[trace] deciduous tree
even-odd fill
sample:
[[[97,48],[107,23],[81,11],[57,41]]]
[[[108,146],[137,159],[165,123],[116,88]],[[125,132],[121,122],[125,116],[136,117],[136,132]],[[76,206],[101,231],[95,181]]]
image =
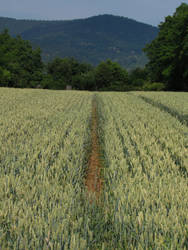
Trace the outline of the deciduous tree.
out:
[[[164,82],[166,84],[166,88],[170,90],[188,90],[188,4],[182,3],[176,10],[173,16],[166,17],[165,21],[159,25],[159,33],[156,39],[146,46],[144,50],[149,58],[149,63],[147,64],[147,68],[150,74],[152,81],[160,82]]]

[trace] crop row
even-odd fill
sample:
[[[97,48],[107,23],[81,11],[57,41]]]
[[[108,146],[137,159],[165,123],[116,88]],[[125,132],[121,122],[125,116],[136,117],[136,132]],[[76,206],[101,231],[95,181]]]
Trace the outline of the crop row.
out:
[[[188,217],[187,213],[188,209],[188,185],[187,181],[188,165],[187,142],[185,136],[188,131],[187,127],[183,125],[176,119],[166,112],[162,112],[157,108],[130,94],[120,93],[102,93],[98,96],[99,101],[100,123],[103,147],[106,166],[104,170],[104,206],[110,214],[111,222],[113,225],[113,231],[111,231],[111,249],[187,249],[188,245]]]
[[[142,98],[147,102],[150,103],[155,106],[160,108],[160,109],[170,113],[172,115],[178,119],[182,122],[188,125],[188,97],[187,93],[167,92],[159,92],[161,93],[155,92],[132,92],[135,93],[133,94]]]
[[[86,157],[86,148],[89,136],[89,123],[91,107],[91,94],[87,93],[29,90],[18,90],[0,89],[0,143],[1,147],[0,158],[0,249],[7,249],[82,249],[86,248],[86,240],[92,238],[89,234],[88,223],[89,217],[83,204],[84,194],[83,195],[85,170],[87,166]]]

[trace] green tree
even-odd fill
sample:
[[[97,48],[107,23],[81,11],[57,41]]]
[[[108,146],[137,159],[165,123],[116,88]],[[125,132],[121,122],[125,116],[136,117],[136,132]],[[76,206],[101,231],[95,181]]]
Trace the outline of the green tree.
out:
[[[148,73],[146,69],[144,68],[140,68],[138,67],[134,69],[129,72],[129,82],[130,86],[134,89],[139,89],[139,88],[141,89],[144,84],[148,79]]]
[[[24,40],[19,36],[14,38],[9,35],[8,30],[6,30],[0,34],[0,85],[10,87],[34,87],[38,85],[41,81],[43,76],[43,64],[41,58],[41,52],[39,48],[34,50],[29,42]]]
[[[88,86],[83,85],[83,79],[85,76],[84,74],[88,73],[93,68],[89,64],[83,63],[78,62],[76,59],[72,58],[55,58],[54,60],[47,64],[47,74],[51,76],[54,82],[53,86],[51,85],[52,88],[59,89],[65,89],[66,85],[71,85],[77,89],[83,89]]]
[[[75,89],[84,90],[96,90],[96,84],[94,70],[90,70],[90,71],[83,73],[75,75],[72,80],[73,84],[73,86]]]
[[[166,84],[166,88],[170,90],[188,90],[188,4],[182,3],[176,10],[176,12],[171,16],[166,17],[165,21],[159,25],[159,33],[156,39],[146,46],[144,50],[149,58],[149,62],[146,66],[149,72],[150,77],[153,82],[163,82]]]
[[[128,74],[126,70],[122,68],[119,64],[110,60],[106,60],[108,61],[102,62],[96,67],[95,75],[96,83],[96,89],[101,90],[108,90],[121,91],[126,90],[128,83]]]

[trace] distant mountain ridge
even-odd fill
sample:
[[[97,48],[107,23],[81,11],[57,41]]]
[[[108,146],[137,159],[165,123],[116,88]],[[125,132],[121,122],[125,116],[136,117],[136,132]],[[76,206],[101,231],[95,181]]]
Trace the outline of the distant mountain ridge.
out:
[[[21,35],[22,38],[30,41],[35,47],[39,46],[42,50],[42,54],[45,61],[48,61],[55,57],[74,57],[81,61],[89,62],[95,65],[104,60],[110,59],[119,63],[129,69],[138,66],[143,66],[146,62],[146,58],[142,51],[143,47],[157,36],[158,32],[157,28],[147,24],[141,23],[131,19],[123,17],[110,15],[105,14],[105,15],[94,16],[89,18],[66,21],[46,21],[24,20],[19,20],[11,18],[6,18],[0,17],[0,32],[6,28],[9,29],[11,35]]]

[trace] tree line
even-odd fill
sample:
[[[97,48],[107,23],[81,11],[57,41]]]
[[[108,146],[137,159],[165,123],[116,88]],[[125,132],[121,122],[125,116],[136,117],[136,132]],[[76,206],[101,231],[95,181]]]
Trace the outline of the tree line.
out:
[[[148,57],[149,61],[144,68],[137,68],[129,72],[117,63],[110,60],[103,61],[95,67],[87,63],[80,62],[74,58],[56,58],[47,63],[43,63],[41,57],[41,50],[33,48],[30,42],[24,40],[19,36],[15,37],[11,37],[7,29],[0,34],[0,86],[6,87],[25,88],[36,88],[55,89],[59,90],[66,89],[66,85],[71,85],[73,89],[80,90],[117,91],[142,90],[161,90],[184,91],[188,91],[188,4],[183,3],[178,7],[173,15],[166,17],[165,21],[159,25],[159,33],[157,37],[143,49]]]

